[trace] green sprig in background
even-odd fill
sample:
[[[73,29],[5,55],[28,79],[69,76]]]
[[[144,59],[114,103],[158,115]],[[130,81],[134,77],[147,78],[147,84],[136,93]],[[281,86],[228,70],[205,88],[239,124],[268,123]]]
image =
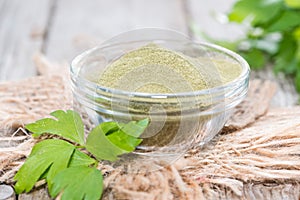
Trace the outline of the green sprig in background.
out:
[[[234,42],[222,41],[217,41],[210,38],[211,41],[237,52],[247,60],[252,69],[261,69],[266,66],[267,63],[274,63],[274,72],[277,73],[281,72],[286,75],[294,79],[296,89],[300,94],[300,0],[238,0],[233,6],[230,12],[227,14],[229,21],[241,24],[247,24],[249,27],[245,37]]]

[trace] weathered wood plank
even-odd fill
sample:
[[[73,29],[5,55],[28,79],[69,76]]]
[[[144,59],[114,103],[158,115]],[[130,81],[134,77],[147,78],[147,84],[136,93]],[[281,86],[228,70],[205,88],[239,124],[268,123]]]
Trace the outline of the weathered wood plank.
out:
[[[31,192],[27,194],[28,193],[21,194],[18,196],[18,200],[51,200],[50,196],[49,196],[47,188],[43,187],[44,188],[40,188]]]
[[[70,61],[76,55],[86,49],[95,46],[117,34],[126,31],[137,28],[148,27],[157,27],[173,29],[187,34],[187,27],[185,23],[185,15],[181,0],[150,0],[126,0],[128,1],[121,0],[105,1],[107,0],[92,1],[78,0],[75,2],[71,0],[60,0],[58,3],[46,47],[46,56],[52,60],[58,60],[56,61],[66,60]]]
[[[265,80],[270,80],[274,82],[276,84],[277,90],[272,100],[271,105],[273,107],[287,107],[299,104],[299,94],[296,92],[293,80],[292,80],[281,75],[276,76],[273,71],[270,65],[263,70],[257,71],[252,71],[251,78],[257,78]]]
[[[28,0],[24,1],[14,0],[1,0],[0,3],[0,80],[13,80],[31,76],[36,73],[32,59],[33,54],[37,51],[40,51],[42,45],[44,34],[46,30],[48,16],[51,0]]]

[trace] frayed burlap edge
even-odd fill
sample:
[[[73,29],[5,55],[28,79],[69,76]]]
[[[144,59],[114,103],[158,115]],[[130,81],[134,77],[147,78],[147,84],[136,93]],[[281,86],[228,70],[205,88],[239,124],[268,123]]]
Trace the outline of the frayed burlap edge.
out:
[[[247,128],[227,134],[223,134],[218,136],[210,143],[203,148],[194,148],[187,152],[185,156],[172,165],[157,171],[151,172],[142,172],[137,174],[127,173],[121,170],[112,170],[110,175],[105,179],[106,189],[105,198],[122,199],[244,199],[298,199],[300,194],[299,182],[300,180],[300,158],[299,154],[300,146],[300,107],[289,109],[276,109],[271,111],[265,116]],[[152,163],[147,163],[146,167]]]

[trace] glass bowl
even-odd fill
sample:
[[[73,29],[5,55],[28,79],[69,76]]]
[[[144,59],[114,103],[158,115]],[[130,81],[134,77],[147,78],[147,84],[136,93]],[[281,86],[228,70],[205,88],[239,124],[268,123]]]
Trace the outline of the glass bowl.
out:
[[[249,77],[249,67],[246,61],[236,53],[216,45],[204,43],[198,43],[187,40],[181,38],[177,40],[173,38],[164,37],[163,39],[159,38],[127,41],[120,41],[100,46],[87,51],[78,56],[72,61],[71,70],[72,89],[74,97],[74,101],[78,103],[83,111],[85,111],[94,124],[98,124],[102,122],[111,121],[127,122],[133,120],[138,120],[146,118],[150,118],[150,125],[142,136],[143,142],[137,147],[136,151],[128,155],[122,156],[119,163],[123,163],[128,161],[140,163],[142,159],[148,162],[152,160],[163,165],[168,164],[178,158],[189,148],[193,145],[203,145],[212,139],[222,128],[230,116],[232,109],[243,100],[247,93]],[[175,92],[169,93],[146,93],[134,91],[137,88],[130,88],[130,85],[125,86],[120,82],[120,87],[116,89],[99,85],[97,81],[108,65],[119,58],[126,53],[148,44],[153,43],[192,58],[204,58],[199,61],[193,61],[196,67],[203,73],[210,69],[205,76],[207,83],[214,81],[215,85],[201,90],[188,89],[182,92],[176,88],[176,84],[170,82],[175,75],[171,70],[164,73],[166,80],[159,84],[165,84]],[[240,66],[240,73],[231,81],[224,83],[214,60],[221,60]],[[153,70],[146,79],[141,79],[143,83],[153,81],[150,76],[158,76],[162,73],[157,73],[157,69],[161,70],[164,66],[153,66],[147,67]],[[182,78],[182,82],[186,82],[186,78]]]

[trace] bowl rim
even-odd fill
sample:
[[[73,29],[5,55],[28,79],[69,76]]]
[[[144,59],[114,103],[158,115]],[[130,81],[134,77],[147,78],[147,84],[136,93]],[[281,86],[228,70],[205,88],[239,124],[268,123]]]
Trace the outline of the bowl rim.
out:
[[[114,44],[110,45],[111,44],[97,46],[93,48],[87,50],[78,55],[71,61],[70,70],[71,79],[74,83],[79,82],[86,84],[90,88],[92,88],[97,91],[102,91],[102,92],[127,96],[131,96],[143,98],[152,98],[159,99],[185,97],[191,97],[204,95],[218,93],[225,91],[229,88],[236,88],[238,84],[242,81],[246,80],[249,76],[250,72],[250,68],[249,65],[244,58],[243,58],[238,54],[230,50],[225,48],[218,45],[205,42],[199,42],[191,41],[192,44],[197,45],[203,46],[225,54],[226,55],[237,61],[237,63],[242,67],[242,71],[238,77],[231,81],[222,85],[214,87],[201,90],[196,90],[187,92],[171,93],[151,93],[135,92],[123,90],[116,89],[102,86],[94,82],[84,78],[80,77],[79,73],[76,73],[75,69],[80,62],[87,56],[91,54],[96,51],[109,47],[122,44],[130,43],[132,42],[127,42]],[[163,41],[167,42],[173,40],[167,40],[165,39],[161,40],[157,39],[151,41]],[[142,40],[140,41],[132,41],[135,42],[142,42],[147,40]]]

